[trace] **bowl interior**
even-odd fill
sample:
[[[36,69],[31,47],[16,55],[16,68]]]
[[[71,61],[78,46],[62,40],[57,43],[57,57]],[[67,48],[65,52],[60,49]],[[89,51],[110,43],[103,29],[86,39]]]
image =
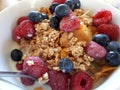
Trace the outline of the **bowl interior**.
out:
[[[15,43],[12,39],[11,34],[14,27],[15,27],[17,18],[19,18],[21,16],[28,15],[29,11],[34,10],[37,8],[41,7],[42,6],[48,7],[51,4],[52,0],[26,0],[15,4],[15,5],[12,6],[7,8],[1,12],[0,13],[0,35],[1,33],[0,38],[1,38],[0,43],[0,70],[3,71],[1,70],[7,71],[12,70],[10,71],[15,71],[16,69],[14,68],[15,66],[14,62],[11,62],[10,57],[10,51],[14,48],[18,47],[17,43]],[[112,22],[120,26],[120,11],[108,4],[106,4],[101,1],[85,0],[80,0],[81,2],[82,7],[81,5],[81,7],[86,10],[91,10],[89,11],[93,13],[96,12],[98,10],[103,9],[107,9],[112,11],[113,16],[113,20]],[[106,82],[96,89],[97,90],[105,90],[108,88],[104,89],[103,88],[108,86],[111,84],[107,82],[109,82],[114,79],[115,80],[116,80],[115,77],[120,71],[118,67],[118,71],[117,69],[114,74],[110,76],[110,77]],[[6,78],[8,79],[6,80],[10,80],[16,83],[18,83],[19,82],[15,80],[17,79],[8,78],[10,79]],[[116,87],[120,86],[118,85],[114,86]],[[48,88],[44,90],[49,90]],[[20,83],[19,84],[20,86]]]

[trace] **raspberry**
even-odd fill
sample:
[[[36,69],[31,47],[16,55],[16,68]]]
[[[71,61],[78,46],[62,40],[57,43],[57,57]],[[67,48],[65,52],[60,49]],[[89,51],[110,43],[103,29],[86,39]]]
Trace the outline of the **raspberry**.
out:
[[[34,84],[35,82],[35,81],[29,78],[21,77],[20,79],[23,85],[29,86]],[[23,72],[21,72],[24,74],[27,74]]]
[[[55,71],[53,70],[48,72],[49,78],[49,82],[48,82],[52,89],[53,90],[68,90],[68,79],[67,75],[59,71]]]
[[[63,17],[61,21],[60,22],[60,29],[66,32],[74,31],[76,29],[80,27],[80,22],[79,18],[71,14],[70,15]]]
[[[67,0],[53,0],[52,3],[55,3],[62,4]]]
[[[105,56],[107,52],[106,49],[97,43],[93,41],[89,41],[91,42],[88,42],[85,49],[87,54],[92,57],[96,59],[103,59]]]
[[[82,71],[81,71],[77,73],[72,76],[70,80],[70,87],[71,89],[69,90],[91,90],[93,82],[92,78],[86,73]]]
[[[19,41],[23,38],[28,38],[26,39],[33,37],[35,33],[34,23],[28,20],[25,20],[21,22],[20,25],[19,25],[13,30],[12,35],[12,36],[15,41]]]
[[[120,30],[118,26],[114,24],[103,24],[99,26],[98,27],[98,32],[104,34],[108,35],[109,39],[112,40],[118,40],[119,36],[119,30]]]
[[[23,62],[21,63],[16,63],[16,66],[17,70],[22,70],[23,68]]]
[[[48,69],[47,68],[46,64],[45,63],[41,58],[33,56],[29,56],[31,57],[28,57],[24,60],[23,65],[23,71],[22,69],[23,72],[36,78],[42,77],[44,73],[45,74],[46,73]]]
[[[27,86],[33,85],[34,84],[34,80],[27,78],[20,77],[22,78],[20,78],[22,83],[23,84]]]
[[[23,16],[19,18],[18,17],[17,24],[18,26],[22,21],[27,20],[28,20],[28,17],[27,16]]]
[[[111,11],[107,10],[103,9],[105,10],[101,10],[96,13],[93,17],[93,24],[97,26],[101,25],[99,24],[109,23],[112,19],[112,15]]]

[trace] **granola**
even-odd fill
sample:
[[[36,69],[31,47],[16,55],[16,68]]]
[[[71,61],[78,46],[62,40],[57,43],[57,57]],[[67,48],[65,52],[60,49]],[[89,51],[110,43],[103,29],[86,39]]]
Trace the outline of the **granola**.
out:
[[[46,62],[49,69],[60,70],[58,66],[58,63],[60,59],[65,58],[70,58],[73,62],[74,66],[74,70],[82,70],[86,71],[91,64],[91,63],[94,59],[86,54],[85,52],[86,40],[81,40],[80,41],[79,36],[75,35],[75,32],[71,32],[67,33],[62,31],[58,31],[54,29],[49,26],[49,20],[43,20],[43,21],[36,24],[35,23],[35,28],[36,32],[35,35],[32,40],[28,40],[22,39],[20,43],[20,47],[21,49],[24,53],[23,59],[27,57],[28,56],[38,56],[42,58]],[[92,24],[91,17],[88,13],[88,11],[86,12],[82,9],[76,9],[74,12],[74,14],[80,18],[82,22],[81,29],[90,29],[88,30],[92,33],[94,32],[90,31],[91,27],[93,28]],[[42,7],[36,10],[48,14],[50,18],[51,15],[48,8]],[[96,33],[95,30],[94,33]]]

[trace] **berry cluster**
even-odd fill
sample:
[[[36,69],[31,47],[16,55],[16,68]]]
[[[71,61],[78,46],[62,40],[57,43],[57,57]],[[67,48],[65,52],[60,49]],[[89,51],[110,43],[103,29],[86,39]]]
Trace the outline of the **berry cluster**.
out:
[[[89,89],[92,87],[92,83],[93,81],[91,77],[85,72],[81,71],[75,74],[71,77],[69,79],[69,72],[73,69],[74,69],[72,61],[68,58],[64,58],[59,62],[59,66],[61,70],[62,71],[56,71],[54,70],[48,71],[47,67],[45,63],[41,58],[35,56],[31,56],[27,58],[26,58],[22,64],[21,62],[22,67],[21,69],[24,74],[30,75],[38,79],[38,78],[43,76],[47,71],[49,79],[48,85],[49,84],[51,86],[52,90],[68,90],[69,82],[70,79],[70,84],[71,90],[76,90],[76,88],[81,90],[82,89],[88,90]],[[27,86],[32,85],[34,84],[34,80],[32,80],[27,78],[23,78],[22,76],[21,81],[22,83]],[[20,50],[17,50],[16,52],[20,52]],[[16,49],[13,51],[11,52],[15,52],[15,51]],[[21,67],[17,64],[19,68]]]
[[[16,65],[17,70],[22,70],[23,66],[22,58],[23,54],[24,53],[20,50],[18,49],[14,49],[11,51],[11,55],[10,55],[13,61],[17,62]],[[20,61],[22,62],[19,62]]]
[[[90,90],[92,87],[93,80],[92,79],[88,74],[82,71],[80,71],[72,76],[70,79],[67,75],[68,74],[65,74],[59,71],[55,71],[53,70],[48,72],[49,78],[50,79],[49,82],[48,82],[52,89],[53,90],[69,90],[69,86],[70,86],[70,90]]]
[[[101,10],[95,13],[95,15],[93,17],[93,24],[97,26],[98,30],[98,33],[100,33],[108,35],[109,39],[112,40],[118,40],[119,36],[119,27],[116,25],[111,23],[112,19],[112,14],[110,10],[107,10],[103,9],[105,10]]]
[[[43,13],[41,13],[37,11],[31,11],[28,16],[23,16],[19,18],[18,17],[17,24],[17,25],[14,29],[12,33],[12,36],[14,40],[18,42],[22,39],[24,38],[25,39],[32,39],[30,38],[34,37],[35,33],[35,28],[34,27],[35,23],[41,22],[42,20],[47,19],[48,19],[48,15]]]
[[[54,70],[48,71],[47,66],[44,61],[40,58],[35,56],[29,56],[31,57],[27,57],[22,63],[18,63],[16,64],[17,68],[17,69],[22,71],[22,73],[33,76],[34,77],[38,79],[38,78],[43,76],[47,71],[49,79],[48,85],[49,84],[51,86],[52,90],[67,90],[69,85],[69,79],[70,81],[70,86],[72,90],[76,90],[76,88],[79,89],[83,89],[87,90],[91,88],[92,87],[92,83],[93,81],[91,77],[85,72],[81,71],[75,74],[71,77],[69,77],[70,70],[71,72],[74,68],[72,61],[68,58],[64,58],[59,61],[58,65],[61,71],[56,71]],[[23,52],[17,49],[14,49],[11,53],[11,57],[14,61],[19,62],[17,61],[21,61],[22,53]],[[28,79],[30,78],[24,78],[22,77],[20,78],[22,83],[23,84],[27,86],[32,85],[34,84],[34,80]]]
[[[72,14],[72,11],[75,9],[77,9],[81,7],[81,4],[79,0],[60,0],[62,1],[58,0],[53,0],[53,2],[50,6],[49,9],[51,13],[51,14],[55,14],[50,18],[50,26],[53,28],[58,30],[58,29],[62,30],[66,32],[69,32],[74,30],[78,28],[79,28],[80,24],[80,20],[76,16]]]
[[[91,56],[96,59],[105,59],[106,63],[112,66],[116,66],[120,65],[120,44],[115,40],[118,40],[119,34],[119,30],[120,30],[118,26],[114,24],[112,24],[110,23],[112,19],[112,15],[111,11],[107,10],[101,10],[97,12],[93,17],[93,24],[97,26],[98,32],[98,34],[94,35],[92,39],[92,41],[88,42],[86,48],[86,50],[87,54]]]
[[[79,0],[65,0],[67,1],[59,0],[53,0],[53,2],[51,6],[50,5],[49,9],[52,14],[54,14],[50,19],[50,26],[55,29],[58,29],[68,32],[72,31],[78,28],[79,28],[80,22],[80,21],[77,17],[72,14],[72,10],[79,8],[80,8],[81,4]],[[13,31],[12,35],[14,40],[18,42],[23,38],[25,39],[29,39],[33,37],[35,34],[34,24],[37,23],[38,23],[44,20],[45,19],[49,19],[48,15],[43,13],[41,13],[37,11],[32,11],[27,15],[29,16],[24,16],[20,17],[17,21],[17,26]]]
[[[88,42],[86,48],[86,53],[92,57],[98,60],[99,58],[99,60],[104,59],[105,59],[106,63],[112,66],[116,66],[120,65],[120,44],[116,41],[109,41],[108,36],[104,34],[98,34],[93,37],[92,41]]]

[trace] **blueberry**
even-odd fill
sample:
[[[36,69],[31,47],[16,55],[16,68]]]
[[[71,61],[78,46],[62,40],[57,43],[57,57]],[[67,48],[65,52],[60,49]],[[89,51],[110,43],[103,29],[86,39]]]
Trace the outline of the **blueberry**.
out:
[[[55,29],[59,29],[59,27],[60,19],[56,16],[52,16],[50,19],[50,26]]]
[[[57,3],[52,3],[49,8],[49,9],[52,15],[55,11],[56,6],[60,5]]]
[[[18,49],[13,49],[11,52],[11,57],[13,61],[20,61],[23,55],[22,51],[21,51]]]
[[[116,51],[120,53],[120,44],[119,43],[115,41],[111,41],[106,47],[107,51]]]
[[[68,5],[64,4],[59,4],[61,5],[56,6],[55,11],[55,13],[57,17],[63,17],[69,14],[70,9]]]
[[[74,2],[75,3],[76,3],[80,0],[73,0]]]
[[[44,20],[45,19],[49,19],[48,15],[43,13],[42,14],[42,19]]]
[[[93,36],[92,41],[94,41],[101,45],[102,46],[107,46],[107,45],[110,41],[108,36],[105,34],[97,34]]]
[[[42,15],[40,12],[36,11],[31,11],[28,16],[29,20],[36,23],[41,22],[43,20]]]
[[[75,5],[74,4],[74,9],[79,9],[81,7],[81,3],[80,0],[73,0]]]
[[[68,58],[64,58],[60,60],[58,64],[58,65],[60,69],[63,73],[69,73],[72,69],[73,71],[74,65],[73,67],[73,62]]]
[[[66,4],[68,5],[71,10],[74,10],[74,5],[75,5],[73,0],[66,0],[65,3]]]
[[[120,65],[120,54],[118,52],[114,51],[111,51],[107,53],[105,57],[105,60],[108,65],[112,66],[116,66]]]

